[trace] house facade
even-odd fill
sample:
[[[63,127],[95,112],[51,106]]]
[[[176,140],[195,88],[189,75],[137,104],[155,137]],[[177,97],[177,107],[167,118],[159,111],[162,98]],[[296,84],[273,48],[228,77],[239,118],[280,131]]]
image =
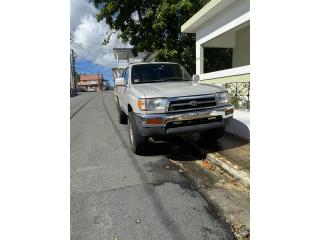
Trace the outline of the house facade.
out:
[[[202,83],[215,84],[223,84],[229,91],[232,103],[236,109],[234,116],[235,120],[229,127],[230,132],[245,138],[249,140],[250,112],[250,0],[212,0],[207,4],[186,22],[181,27],[182,33],[194,33],[196,36],[196,73],[200,75],[200,80]]]
[[[250,0],[212,0],[206,5],[191,18],[187,22],[182,25],[181,30],[184,33],[196,33],[196,73],[200,75],[200,80],[204,83],[213,83],[224,84],[229,90],[232,97],[233,104],[238,108],[243,109],[250,109],[250,15]]]
[[[85,91],[94,91],[98,92],[102,90],[103,80],[103,75],[101,74],[81,74],[80,76],[80,80],[78,84],[78,88],[81,89]]]

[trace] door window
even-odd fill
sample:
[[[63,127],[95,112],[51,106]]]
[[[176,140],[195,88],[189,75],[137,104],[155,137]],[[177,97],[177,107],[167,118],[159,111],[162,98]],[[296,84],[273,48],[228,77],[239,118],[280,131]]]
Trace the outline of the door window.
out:
[[[128,85],[128,68],[127,68],[123,70],[123,72],[122,76],[124,79],[125,85]]]

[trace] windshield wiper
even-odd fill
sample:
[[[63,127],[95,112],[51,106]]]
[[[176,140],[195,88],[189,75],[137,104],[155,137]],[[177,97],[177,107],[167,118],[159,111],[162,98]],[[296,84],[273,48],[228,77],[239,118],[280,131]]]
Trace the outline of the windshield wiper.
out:
[[[139,84],[144,83],[149,83],[162,82],[177,81],[191,81],[190,79],[186,79],[177,77],[171,77],[169,78],[165,78],[153,80],[139,82]]]
[[[158,79],[165,82],[170,81],[190,81],[190,80],[182,78],[176,77],[170,77],[168,78]]]

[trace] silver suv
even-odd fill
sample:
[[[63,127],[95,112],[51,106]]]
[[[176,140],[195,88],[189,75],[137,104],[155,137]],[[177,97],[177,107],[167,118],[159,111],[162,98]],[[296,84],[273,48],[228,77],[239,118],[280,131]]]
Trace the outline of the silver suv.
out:
[[[159,136],[164,137],[170,135],[198,132],[204,137],[213,139],[217,139],[223,136],[225,128],[233,118],[233,107],[230,103],[228,91],[224,87],[217,85],[199,84],[199,76],[194,74],[192,78],[181,64],[166,62],[155,62],[153,63],[146,63],[130,64],[123,72],[121,77],[115,79],[117,98],[117,105],[120,124],[129,124],[129,135],[131,147],[133,153],[142,154],[143,148],[149,137],[155,137]]]

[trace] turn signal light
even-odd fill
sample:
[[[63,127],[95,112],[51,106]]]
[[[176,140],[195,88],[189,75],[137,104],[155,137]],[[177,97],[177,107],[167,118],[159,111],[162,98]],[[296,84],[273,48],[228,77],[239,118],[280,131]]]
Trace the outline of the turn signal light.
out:
[[[233,113],[234,111],[234,109],[232,108],[230,109],[229,109],[225,111],[225,115],[229,115]]]
[[[151,118],[146,120],[146,124],[151,124],[158,125],[156,124],[160,125],[158,124],[163,124],[166,122],[161,118]]]
[[[138,99],[138,108],[141,110],[145,110],[146,106],[145,103],[145,99]]]

